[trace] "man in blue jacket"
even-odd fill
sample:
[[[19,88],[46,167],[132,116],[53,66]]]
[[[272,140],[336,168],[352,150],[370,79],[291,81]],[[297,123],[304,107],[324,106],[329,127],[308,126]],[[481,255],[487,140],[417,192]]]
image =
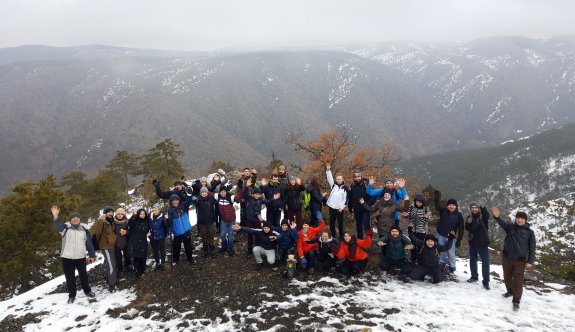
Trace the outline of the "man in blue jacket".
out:
[[[178,263],[180,257],[181,245],[184,244],[185,251],[187,260],[189,264],[194,264],[191,232],[191,226],[189,218],[189,210],[190,206],[193,202],[192,196],[187,196],[185,201],[182,201],[179,195],[173,193],[170,197],[170,206],[167,210],[166,217],[166,221],[169,229],[171,228],[173,233],[172,252],[172,258],[174,264]]]

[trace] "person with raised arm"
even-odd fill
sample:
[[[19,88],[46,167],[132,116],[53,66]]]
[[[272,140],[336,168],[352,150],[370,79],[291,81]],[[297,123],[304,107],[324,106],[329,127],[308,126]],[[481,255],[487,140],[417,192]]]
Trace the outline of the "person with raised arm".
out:
[[[337,173],[334,180],[331,170],[331,166],[328,162],[326,165],[326,175],[328,183],[331,189],[331,191],[326,203],[329,208],[330,222],[330,231],[333,238],[339,237],[341,239],[343,238],[344,230],[344,214],[343,212],[347,204],[348,196],[348,189],[345,184],[343,176],[341,173]],[[336,222],[337,224],[337,233],[336,230]]]
[[[63,267],[68,293],[68,303],[74,303],[77,291],[75,273],[77,269],[79,276],[81,285],[85,295],[89,298],[94,298],[95,294],[92,291],[90,286],[86,267],[86,263],[90,264],[95,261],[95,251],[89,231],[81,224],[80,214],[76,212],[70,213],[70,223],[64,223],[59,219],[60,207],[55,204],[51,206],[51,211],[53,218],[53,224],[56,229],[62,238],[61,255]],[[88,258],[86,259],[86,252],[88,252]]]

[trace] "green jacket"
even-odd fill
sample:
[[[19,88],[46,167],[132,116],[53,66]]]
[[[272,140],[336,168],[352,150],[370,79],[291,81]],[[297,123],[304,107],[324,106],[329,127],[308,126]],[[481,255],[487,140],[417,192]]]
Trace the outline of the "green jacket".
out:
[[[380,238],[379,241],[386,243],[385,250],[385,255],[389,258],[395,260],[403,260],[406,258],[404,246],[412,244],[408,237],[405,236],[400,233],[400,236],[396,239],[387,234]]]

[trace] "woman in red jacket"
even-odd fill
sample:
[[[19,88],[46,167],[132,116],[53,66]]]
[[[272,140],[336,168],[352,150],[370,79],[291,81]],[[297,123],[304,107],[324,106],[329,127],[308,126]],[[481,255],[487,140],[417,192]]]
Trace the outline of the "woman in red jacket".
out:
[[[338,271],[349,277],[350,277],[362,271],[367,266],[368,258],[366,250],[372,246],[371,233],[371,229],[366,232],[365,239],[358,239],[356,235],[351,235],[345,232],[343,241],[336,256],[340,261],[338,263],[339,267]]]
[[[301,229],[298,233],[299,237],[297,243],[297,248],[298,254],[300,258],[300,265],[301,269],[306,271],[311,274],[313,271],[315,261],[315,257],[318,246],[317,241],[311,241],[317,239],[325,228],[325,222],[321,219],[318,227],[310,227],[310,221],[304,221]]]

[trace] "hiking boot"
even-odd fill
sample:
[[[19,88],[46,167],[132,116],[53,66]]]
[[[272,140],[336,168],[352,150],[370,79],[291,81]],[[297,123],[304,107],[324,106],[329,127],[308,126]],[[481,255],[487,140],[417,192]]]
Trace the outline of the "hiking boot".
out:
[[[484,289],[486,290],[490,290],[490,288],[489,284],[483,284]]]
[[[514,311],[518,311],[520,308],[520,303],[518,302],[513,302],[513,309]]]
[[[116,287],[115,286],[111,286],[111,284],[108,288],[108,289],[110,293],[114,293],[116,291]]]
[[[474,283],[478,282],[478,279],[476,278],[471,278],[466,281],[469,283]]]
[[[220,248],[218,251],[218,253],[225,253],[227,250],[224,248]]]
[[[263,264],[261,263],[257,263],[256,266],[256,270],[261,270],[263,266]]]
[[[94,298],[95,297],[95,293],[91,291],[89,292],[85,292],[86,297],[90,298]]]
[[[74,303],[75,299],[75,297],[69,297],[68,301],[66,302],[69,304],[70,304]]]
[[[503,294],[502,295],[503,298],[508,298],[513,296],[514,295],[510,292],[507,292]]]

